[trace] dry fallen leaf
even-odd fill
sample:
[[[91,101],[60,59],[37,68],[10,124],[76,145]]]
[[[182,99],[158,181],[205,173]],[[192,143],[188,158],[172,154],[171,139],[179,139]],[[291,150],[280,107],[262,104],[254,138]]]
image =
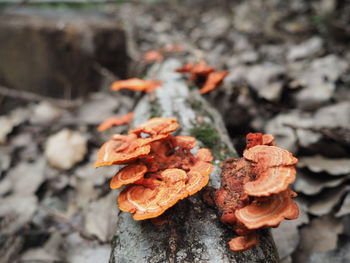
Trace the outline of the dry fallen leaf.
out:
[[[9,114],[2,116],[0,116],[0,144],[6,143],[7,139],[7,135],[11,133],[14,127],[18,126],[20,124],[25,121],[29,117],[30,113],[27,109],[21,108],[17,108],[9,113]]]
[[[97,125],[104,119],[114,114],[114,111],[118,109],[121,105],[120,100],[118,98],[111,96],[107,93],[94,93],[89,95],[88,99],[81,105],[75,114],[67,114],[62,117],[61,121],[65,122],[78,123]],[[123,97],[122,100],[126,101],[130,100],[126,97]]]
[[[32,248],[24,252],[24,253],[21,258],[21,262],[56,262],[63,261],[63,256],[60,250],[60,245],[64,242],[63,238],[61,234],[57,232],[53,232],[48,240],[39,248]]]
[[[104,197],[94,201],[89,204],[88,205],[85,212],[85,227],[86,231],[93,235],[97,236],[100,241],[105,242],[109,242],[114,234],[113,228],[115,227],[118,216],[118,209],[116,208],[116,204],[117,192],[113,191]]]
[[[67,250],[67,256],[65,262],[84,263],[88,263],[107,262],[109,261],[111,248],[110,249],[110,244],[105,245],[101,245],[96,242],[93,242],[82,239],[77,233],[72,233],[66,237],[66,241],[65,242]]]
[[[346,128],[350,129],[350,102],[348,101],[343,101],[345,102],[341,102],[320,108],[321,109],[317,110],[313,117],[313,127],[316,128],[340,128],[338,127]]]
[[[294,252],[297,247],[299,243],[299,233],[297,223],[296,224],[294,220],[290,221],[284,221],[280,224],[278,228],[273,228],[272,230],[273,238],[277,247],[279,256],[281,260],[286,258]]]
[[[281,114],[267,122],[267,124],[265,127],[265,132],[268,133],[273,134],[275,138],[276,144],[280,147],[285,149],[293,153],[295,153],[297,149],[297,138],[293,129],[287,126],[286,124],[293,123],[294,123],[299,120],[299,113],[297,112],[291,112],[287,114]]]
[[[78,166],[75,170],[75,176],[83,180],[88,180],[93,182],[94,186],[100,186],[106,183],[106,180],[111,179],[114,175],[119,169],[119,167],[117,166],[105,166],[98,168],[100,169],[95,169],[91,163],[93,163],[97,158],[98,149],[94,149],[91,153],[89,157],[89,162],[85,164],[81,165]]]
[[[307,209],[305,205],[301,203],[299,197],[296,201],[300,209],[300,214],[298,218],[294,220],[283,221],[278,228],[271,228],[274,240],[278,250],[279,255],[281,260],[287,260],[290,255],[295,251],[299,243],[300,237],[298,227],[309,223],[309,219],[306,211]]]
[[[10,166],[11,162],[11,156],[6,149],[4,149],[0,148],[1,153],[0,158],[0,177],[4,171],[7,171]]]
[[[261,97],[268,100],[273,101],[279,100],[282,92],[283,85],[283,81],[281,81],[280,76],[285,75],[286,69],[284,66],[270,63],[266,63],[250,67],[246,77],[248,82],[257,93]]]
[[[287,59],[291,61],[300,59],[302,58],[311,57],[315,55],[320,52],[322,48],[323,42],[322,38],[315,36],[302,43],[298,45],[294,45],[290,47],[287,55]]]
[[[317,252],[312,254],[311,257],[304,263],[348,263],[350,258],[350,242],[348,242],[343,245],[342,245],[338,248],[337,249],[325,252]]]
[[[0,217],[2,217],[2,225],[1,234],[13,234],[21,228],[27,223],[31,220],[38,206],[37,197],[34,195],[24,195],[19,194],[15,195],[11,195],[6,197],[2,197],[0,204]]]
[[[332,210],[340,201],[340,200],[345,193],[349,190],[347,186],[339,186],[339,187],[331,189],[327,189],[325,190],[319,195],[314,198],[314,201],[311,201],[308,210],[311,214],[319,216],[325,215],[332,211]]]
[[[58,119],[64,113],[63,109],[59,108],[56,106],[48,102],[44,101],[43,101],[33,107],[33,112],[31,116],[30,117],[30,122],[34,124],[47,124],[53,122],[53,121]]]
[[[89,203],[93,200],[97,199],[98,195],[98,193],[94,187],[94,184],[92,180],[85,180],[77,179],[77,182],[75,188],[76,189],[75,194],[74,202],[69,203],[76,207],[82,209],[88,206]]]
[[[350,214],[350,191],[346,196],[343,202],[341,207],[338,212],[337,211],[336,217],[339,217]]]
[[[343,228],[340,220],[336,219],[331,216],[321,216],[323,217],[312,219],[311,224],[302,228],[300,232],[301,237],[300,244],[296,253],[295,254],[296,258],[296,262],[305,262],[312,253],[316,252],[320,252],[329,251],[336,248],[338,239],[338,234],[342,232]]]
[[[348,179],[350,178],[350,175],[334,178],[325,179],[321,177],[316,174],[307,174],[299,172],[295,182],[294,184],[294,188],[298,193],[302,193],[308,195],[315,195],[319,193],[325,188],[331,188],[336,187],[340,185]]]
[[[349,174],[350,172],[350,159],[344,159],[346,158],[340,159],[333,159],[327,158],[317,155],[318,156],[307,157],[303,157],[299,158],[299,162],[298,162],[297,166],[301,168],[306,167],[313,172],[317,173],[322,172],[326,172],[331,175],[340,175]]]
[[[5,143],[7,139],[7,135],[12,131],[15,125],[11,119],[6,116],[2,116],[1,118],[0,116],[0,143]]]
[[[73,167],[77,163],[81,161],[84,157],[87,151],[87,142],[85,137],[79,132],[67,129],[64,129],[49,137],[46,142],[45,149],[45,156],[48,160],[49,164],[55,168],[63,170],[67,170]]]
[[[316,131],[325,128],[331,129],[332,128],[337,129],[341,128],[348,129],[350,128],[350,102],[342,102],[318,109],[315,114],[312,114],[300,111],[292,111],[288,113],[278,115],[267,123],[265,130],[267,132],[275,135],[277,144],[282,146],[292,152],[296,150],[298,143],[303,147],[307,147],[318,142],[322,138],[322,134]]]
[[[296,86],[300,85],[304,87],[297,93],[296,98],[299,107],[306,108],[313,108],[331,99],[335,90],[335,82],[346,70],[348,66],[347,61],[333,54],[324,57],[315,59],[310,64],[303,62],[294,63],[290,70],[290,74],[296,79],[292,85]]]
[[[45,161],[41,158],[36,161],[37,162],[32,163],[22,162],[10,170],[4,180],[5,181],[9,181],[11,186],[11,190],[16,194],[21,195],[33,195],[38,189],[45,179],[44,169],[46,165]]]

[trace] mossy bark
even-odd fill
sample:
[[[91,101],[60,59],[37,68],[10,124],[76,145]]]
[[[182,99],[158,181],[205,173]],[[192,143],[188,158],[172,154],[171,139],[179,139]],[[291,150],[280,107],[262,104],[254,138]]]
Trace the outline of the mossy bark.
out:
[[[234,236],[234,232],[220,222],[215,210],[204,202],[202,196],[203,190],[192,197],[182,200],[164,214],[169,223],[162,226],[155,226],[149,220],[141,221],[134,221],[129,213],[120,213],[117,225],[117,229],[112,244],[111,263],[147,262],[151,263],[172,262],[205,262],[220,263],[235,262],[240,263],[267,262],[271,263],[279,261],[277,252],[269,230],[262,230],[260,243],[255,247],[244,252],[233,252],[229,250],[227,243]],[[214,163],[216,167],[210,178],[209,185],[216,188],[220,187],[219,164],[221,160],[230,157],[238,157],[232,145],[220,114],[207,103],[200,95],[197,90],[190,90],[180,74],[175,73],[174,69],[180,66],[176,60],[170,60],[154,67],[148,75],[163,82],[163,86],[154,93],[144,97],[135,108],[135,125],[143,121],[156,116],[176,117],[181,127],[177,132],[182,135],[191,135],[197,138],[200,145],[211,149],[215,159]]]

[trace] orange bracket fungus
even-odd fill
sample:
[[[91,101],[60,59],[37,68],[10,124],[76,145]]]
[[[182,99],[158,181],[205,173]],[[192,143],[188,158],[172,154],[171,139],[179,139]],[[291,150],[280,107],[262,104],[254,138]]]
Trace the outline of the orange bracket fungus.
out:
[[[183,47],[175,44],[176,45],[169,45],[161,49],[157,50],[151,50],[145,53],[144,52],[143,59],[148,63],[160,62],[163,61],[164,57],[167,53],[174,52],[178,52],[183,51]]]
[[[156,50],[151,50],[149,51],[145,53],[144,52],[143,59],[148,63],[159,62],[163,61],[164,58],[161,52]]]
[[[190,75],[190,80],[195,82],[199,81],[200,82],[204,80],[204,83],[201,89],[200,88],[200,93],[203,94],[215,89],[223,80],[229,72],[228,71],[220,72],[216,72],[214,67],[209,67],[205,61],[201,61],[196,64],[189,63],[184,65],[183,67],[176,69],[176,72],[181,73],[189,73]]]
[[[112,90],[117,91],[123,89],[128,89],[134,91],[142,91],[148,93],[152,92],[161,85],[161,82],[157,81],[150,80],[146,80],[135,78],[130,78],[132,79],[125,80],[121,80],[113,82],[111,88]]]
[[[291,199],[297,195],[287,187],[295,180],[296,172],[294,164],[298,161],[292,154],[285,150],[275,146],[273,136],[269,134],[251,133],[246,136],[247,142],[246,148],[241,159],[228,159],[222,163],[221,182],[221,186],[215,193],[215,202],[220,214],[220,220],[232,228],[238,236],[232,239],[229,243],[230,249],[234,251],[244,251],[258,244],[259,238],[257,229],[265,227],[276,227],[285,219],[291,220],[297,218],[299,214],[299,210],[297,204]]]
[[[203,94],[215,89],[223,80],[229,72],[227,71],[223,71],[225,72],[211,72],[208,76],[203,86],[200,90],[200,93]]]
[[[114,126],[117,126],[127,124],[131,121],[134,115],[133,111],[123,116],[114,116],[110,117],[105,120],[98,126],[97,130],[101,132],[111,128]]]
[[[204,75],[202,76],[207,76],[207,75],[215,70],[214,67],[209,67],[205,61],[200,61],[200,62],[196,64],[192,67],[191,72],[190,70],[191,75],[190,79],[193,81],[195,81],[198,77],[199,76]]]
[[[125,166],[117,172],[110,182],[110,187],[114,190],[126,185],[128,186],[121,192],[118,198],[118,203],[120,210],[127,212],[132,213],[135,220],[142,220],[157,217],[180,200],[196,193],[208,184],[210,174],[214,167],[210,162],[214,159],[209,150],[204,148],[199,149],[195,155],[191,151],[196,145],[195,138],[188,136],[176,136],[169,134],[176,130],[179,126],[175,118],[169,118],[161,117],[151,119],[134,128],[126,135],[114,134],[112,139],[103,144],[98,153],[98,157],[95,163],[95,167],[117,164],[124,164]]]

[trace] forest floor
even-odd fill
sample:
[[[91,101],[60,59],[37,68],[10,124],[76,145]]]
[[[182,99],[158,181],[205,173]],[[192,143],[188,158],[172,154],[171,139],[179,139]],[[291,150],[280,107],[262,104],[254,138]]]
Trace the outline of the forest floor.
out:
[[[298,220],[284,222],[272,231],[283,263],[349,262],[350,252],[350,53],[348,46],[350,38],[350,5],[341,0],[307,1],[251,0],[234,2],[226,1],[185,1],[180,5],[176,1],[152,4],[125,3],[117,6],[108,5],[102,9],[121,20],[128,37],[128,50],[131,61],[129,77],[142,77],[148,68],[142,59],[144,52],[163,48],[168,45],[182,45],[183,51],[176,54],[184,63],[204,60],[216,68],[230,71],[221,87],[204,96],[221,112],[236,149],[241,153],[244,146],[244,135],[249,132],[264,132],[274,134],[277,145],[290,151],[299,159],[297,180],[293,185],[302,214]],[[121,126],[101,134],[96,131],[97,125],[108,116],[125,114],[133,109],[137,97],[128,92],[120,92],[114,96],[108,90],[91,95],[78,106],[69,109],[44,101],[19,107],[0,117],[0,196],[0,262],[107,262],[110,254],[110,243],[118,213],[115,201],[117,193],[109,190],[108,182],[115,172],[115,168],[92,168],[98,148],[111,134],[126,131],[127,127]]]

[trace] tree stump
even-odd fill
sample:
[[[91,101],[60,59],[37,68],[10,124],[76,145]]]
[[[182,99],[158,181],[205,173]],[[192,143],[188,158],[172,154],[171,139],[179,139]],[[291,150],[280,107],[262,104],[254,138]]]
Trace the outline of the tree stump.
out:
[[[228,247],[228,241],[234,237],[234,232],[226,226],[220,222],[215,209],[211,208],[202,198],[203,190],[198,193],[177,203],[164,214],[169,223],[161,226],[155,226],[150,220],[134,221],[129,213],[120,212],[115,235],[113,239],[110,263],[146,262],[150,263],[173,262],[203,262],[222,263],[235,262],[239,263],[268,262],[279,262],[277,251],[269,230],[265,229],[260,232],[260,243],[255,247],[244,252],[233,252]],[[209,185],[218,189],[220,185],[219,165],[221,161],[229,157],[238,157],[230,141],[223,121],[219,113],[200,95],[196,89],[191,89],[189,86],[175,70],[182,65],[176,60],[169,60],[162,64],[155,65],[149,73],[149,77],[163,82],[163,86],[154,93],[144,97],[136,106],[135,111],[134,124],[136,125],[152,117],[162,116],[169,117],[176,117],[181,127],[177,133],[183,135],[190,135],[196,137],[200,146],[209,148],[212,152],[215,159],[215,169],[211,175]]]
[[[101,12],[66,11],[23,8],[9,8],[0,13],[0,85],[19,91],[24,91],[56,98],[72,99],[85,96],[92,91],[97,91],[103,80],[99,69],[102,67],[107,69],[117,76],[122,78],[126,76],[128,63],[126,44],[126,37],[123,29],[117,20]]]

